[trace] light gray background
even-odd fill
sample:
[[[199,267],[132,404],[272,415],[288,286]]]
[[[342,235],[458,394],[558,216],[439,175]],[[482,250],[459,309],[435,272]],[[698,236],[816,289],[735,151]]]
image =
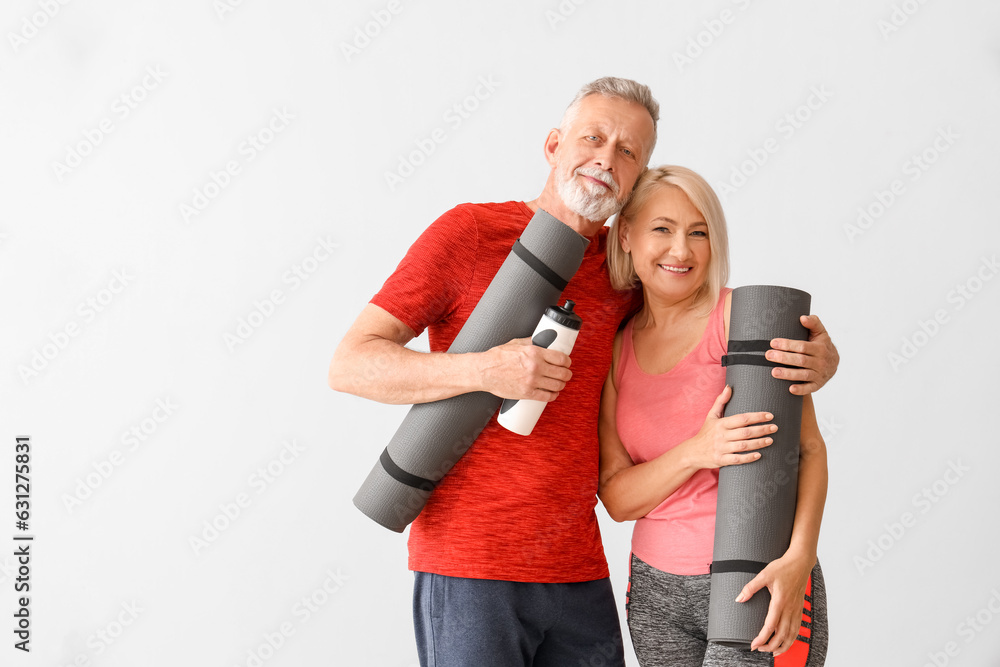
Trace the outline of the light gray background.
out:
[[[843,355],[840,373],[815,399],[829,447],[830,489],[820,549],[829,588],[832,641],[827,665],[1000,665],[1000,540],[997,536],[996,324],[1000,129],[1000,7],[988,0],[826,3],[781,1],[461,3],[363,2],[72,2],[6,1],[0,16],[0,261],[2,465],[0,479],[0,623],[3,664],[196,665],[271,665],[415,665],[405,538],[378,527],[352,508],[351,498],[406,410],[330,392],[325,373],[336,342],[423,228],[457,202],[534,198],[546,179],[541,143],[580,84],[609,73],[646,82],[661,102],[660,140],[651,163],[679,163],[700,171],[725,194],[734,269],[731,284],[781,283],[806,289]],[[33,436],[33,653],[13,651],[13,441],[19,433]],[[599,509],[619,604],[623,606],[630,525],[616,525]],[[434,151],[392,189],[385,178],[439,127]],[[874,210],[897,179],[897,193],[878,218],[851,233],[861,207]],[[182,212],[205,187],[215,198],[195,216]],[[196,552],[191,543],[212,521],[225,528]],[[260,326],[240,345],[227,340],[248,317]],[[222,189],[208,185],[230,160],[240,169]],[[72,150],[89,153],[67,174],[58,167]],[[279,302],[268,317],[250,314],[277,291]],[[269,142],[250,159],[248,135]],[[914,171],[913,157],[927,152],[927,169]],[[254,475],[271,465],[271,482]]]

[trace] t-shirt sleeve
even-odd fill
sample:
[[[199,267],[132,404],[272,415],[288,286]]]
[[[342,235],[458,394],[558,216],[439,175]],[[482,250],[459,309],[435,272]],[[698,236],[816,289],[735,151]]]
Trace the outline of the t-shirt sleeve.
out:
[[[370,302],[382,308],[411,328],[419,336],[429,324],[447,320],[461,304],[464,299],[474,272],[478,239],[476,220],[472,214],[461,207],[457,207],[444,214],[428,227],[413,244],[397,267]]]

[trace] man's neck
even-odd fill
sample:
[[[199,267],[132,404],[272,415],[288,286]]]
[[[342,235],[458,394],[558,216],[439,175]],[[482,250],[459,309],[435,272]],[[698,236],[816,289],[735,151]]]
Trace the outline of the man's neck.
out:
[[[597,221],[588,220],[569,210],[560,197],[551,195],[545,191],[538,197],[525,203],[532,211],[536,211],[540,208],[565,224],[585,238],[592,238],[605,224],[605,220]]]

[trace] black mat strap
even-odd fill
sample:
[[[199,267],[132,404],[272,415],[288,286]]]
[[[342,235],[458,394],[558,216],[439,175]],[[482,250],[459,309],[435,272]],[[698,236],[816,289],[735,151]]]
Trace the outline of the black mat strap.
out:
[[[407,472],[398,466],[391,458],[387,448],[385,448],[379,459],[382,466],[389,475],[401,483],[414,488],[427,491],[433,491],[437,484],[432,481],[412,474]]]
[[[728,341],[728,353],[743,352],[765,352],[771,349],[770,339],[766,340],[732,340]]]
[[[714,561],[710,566],[710,573],[714,574],[735,572],[750,573],[755,575],[759,573],[766,567],[767,563],[748,560],[724,560],[720,561]]]
[[[751,365],[767,367],[796,368],[800,367],[790,365],[782,364],[768,360],[764,356],[745,354],[730,354],[722,357],[721,364],[724,367],[739,365]]]
[[[518,239],[513,245],[512,252],[544,279],[559,290],[564,290],[569,283],[561,277],[540,259],[529,251]]]

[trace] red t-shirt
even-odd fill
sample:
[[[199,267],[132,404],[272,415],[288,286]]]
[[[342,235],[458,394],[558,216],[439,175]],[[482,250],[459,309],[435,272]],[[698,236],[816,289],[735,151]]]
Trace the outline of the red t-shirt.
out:
[[[409,530],[409,569],[459,577],[545,583],[583,582],[609,576],[595,512],[599,458],[597,426],[601,388],[609,370],[614,333],[631,308],[633,293],[612,290],[605,265],[606,227],[591,239],[580,268],[561,297],[574,300],[583,324],[571,356],[573,376],[556,401],[547,406],[530,437],[520,436],[504,429],[493,418],[473,445],[440,483]],[[444,214],[421,235],[372,301],[420,334],[426,327],[432,352],[447,350],[534,213],[522,201],[492,204],[463,204]]]

